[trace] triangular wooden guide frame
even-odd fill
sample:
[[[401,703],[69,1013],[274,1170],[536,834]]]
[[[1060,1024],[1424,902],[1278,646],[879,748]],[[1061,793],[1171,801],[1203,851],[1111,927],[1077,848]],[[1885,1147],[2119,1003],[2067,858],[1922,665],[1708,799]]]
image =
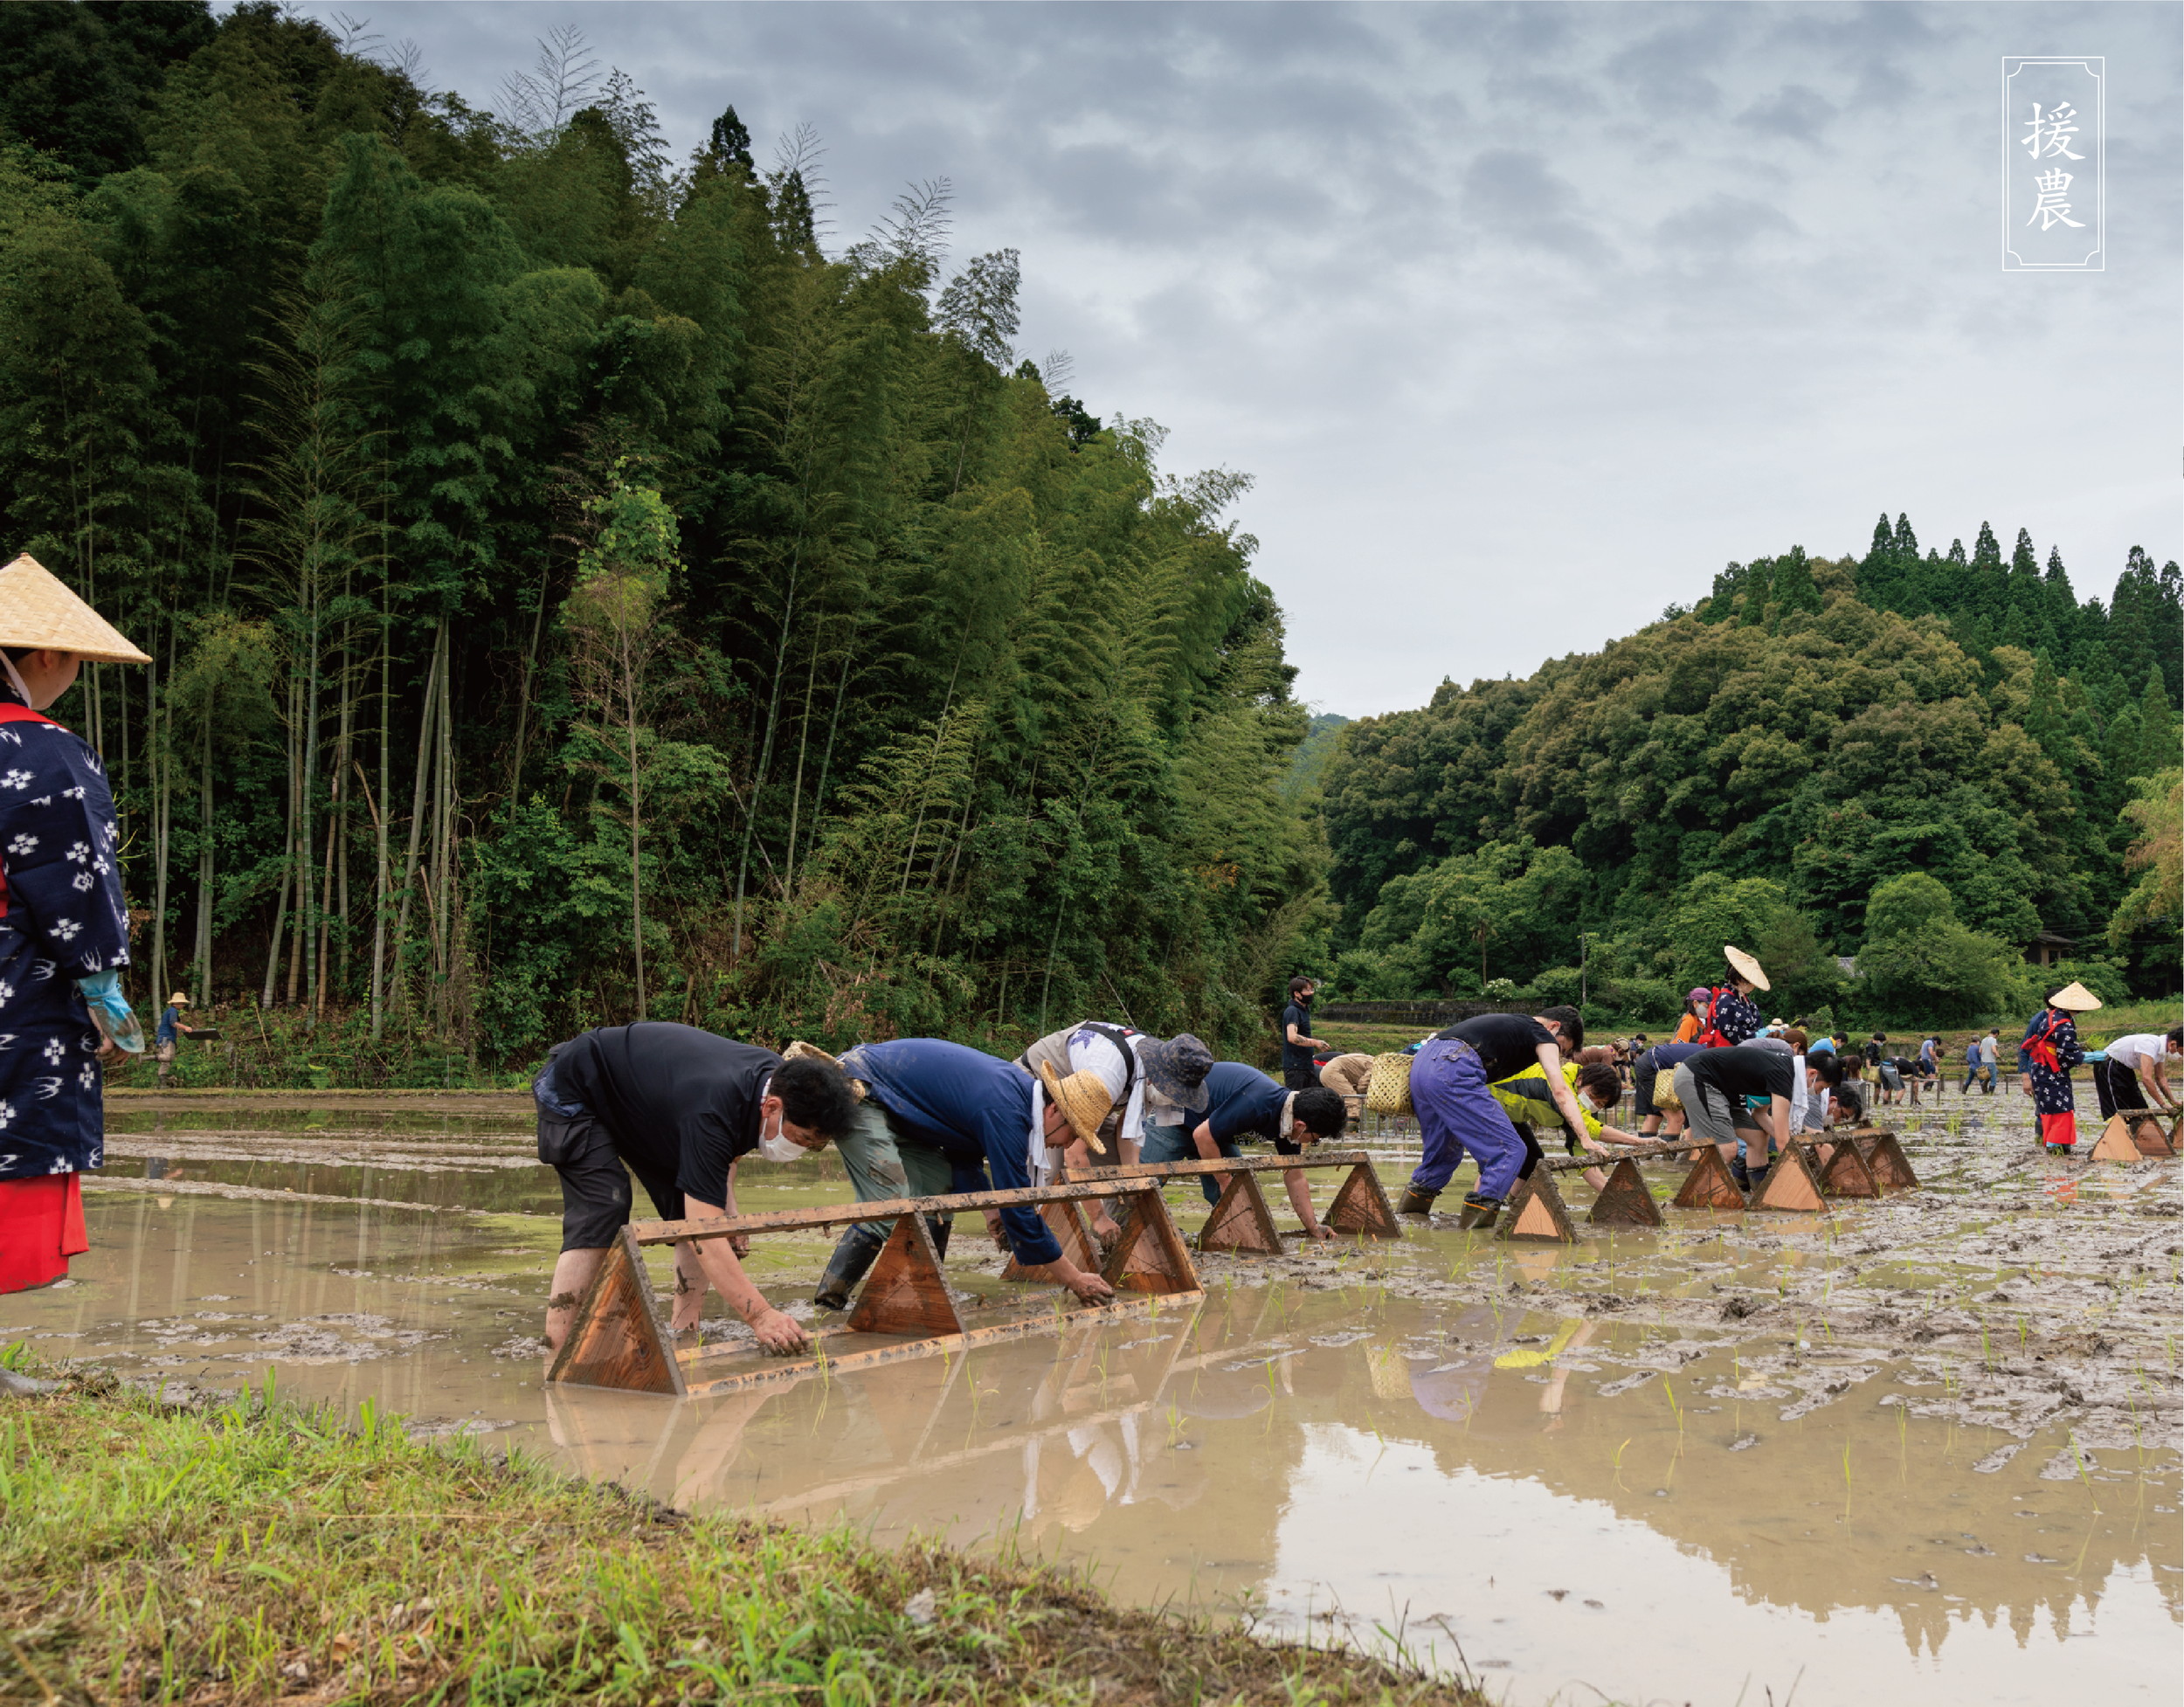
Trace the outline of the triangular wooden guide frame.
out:
[[[1167,1210],[1158,1185],[1149,1181],[1140,1188],[1121,1192],[1130,1205],[1120,1235],[1107,1260],[1102,1275],[1116,1290],[1162,1296],[1200,1289],[1193,1261]]]
[[[1503,1241],[1578,1243],[1574,1224],[1554,1182],[1552,1171],[1538,1166],[1529,1178],[1520,1179],[1503,1211],[1496,1238]]]
[[[1241,1170],[1230,1174],[1198,1238],[1199,1251],[1278,1254],[1283,1247],[1265,1197],[1254,1171]]]
[[[861,1289],[846,1324],[852,1331],[934,1337],[961,1333],[965,1330],[950,1296],[937,1254],[921,1213],[897,1216],[888,1240]]]
[[[1827,1146],[1829,1152],[1819,1165],[1818,1177],[1821,1192],[1827,1197],[1871,1199],[1881,1196],[1881,1190],[1858,1145],[1850,1140]]]
[[[1812,1167],[1807,1148],[1802,1141],[1794,1140],[1774,1160],[1764,1186],[1752,1194],[1747,1206],[1750,1209],[1793,1213],[1828,1213],[1825,1196]]]
[[[2155,1110],[2120,1112],[2111,1118],[2111,1125],[2123,1125],[2127,1136],[2143,1157],[2163,1158],[2177,1155],[2175,1126],[2165,1133],[2161,1116]],[[2178,1125],[2184,1126],[2184,1119],[2180,1119]]]
[[[1393,1240],[1406,1236],[1372,1163],[1361,1162],[1353,1166],[1338,1189],[1323,1223],[1337,1234]]]
[[[2137,1163],[2146,1158],[2139,1147],[2127,1131],[2124,1122],[2119,1116],[2111,1118],[2088,1155],[2088,1160]]]
[[[1710,1144],[1697,1151],[1692,1166],[1671,1203],[1674,1207],[1743,1210],[1746,1206],[1745,1192],[1738,1186],[1717,1149]]]
[[[1591,1208],[1586,1220],[1592,1224],[1653,1227],[1663,1225],[1663,1218],[1634,1160],[1627,1157],[1615,1164]]]
[[[1061,1199],[1036,1205],[1037,1213],[1061,1247],[1062,1256],[1075,1266],[1088,1272],[1097,1272],[1102,1261],[1077,1200]],[[1013,1253],[1001,1277],[1006,1282],[1020,1282],[1033,1279]]]
[[[632,1234],[625,1226],[610,1246],[601,1268],[579,1306],[569,1332],[547,1375],[548,1381],[680,1396],[686,1391],[681,1367],[660,1327],[654,1293]]]
[[[1883,1130],[1868,1134],[1853,1134],[1853,1140],[1876,1183],[1883,1192],[1917,1189],[1920,1183],[1897,1137],[1891,1132]]]

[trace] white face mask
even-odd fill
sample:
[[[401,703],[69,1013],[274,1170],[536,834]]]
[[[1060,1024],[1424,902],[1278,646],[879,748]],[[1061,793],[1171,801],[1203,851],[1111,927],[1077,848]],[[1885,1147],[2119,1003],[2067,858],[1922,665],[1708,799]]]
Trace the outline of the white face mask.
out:
[[[805,1147],[778,1133],[771,1136],[761,1136],[757,1151],[766,1160],[785,1164],[802,1160],[811,1153]]]

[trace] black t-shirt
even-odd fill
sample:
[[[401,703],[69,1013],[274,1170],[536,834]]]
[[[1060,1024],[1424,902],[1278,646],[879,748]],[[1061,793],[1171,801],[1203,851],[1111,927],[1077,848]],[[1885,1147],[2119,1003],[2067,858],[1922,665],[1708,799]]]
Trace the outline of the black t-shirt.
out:
[[[1480,1056],[1489,1082],[1496,1082],[1538,1061],[1537,1048],[1540,1044],[1557,1044],[1556,1036],[1532,1017],[1510,1014],[1489,1014],[1466,1020],[1435,1033],[1437,1038],[1460,1040],[1470,1044]]]
[[[1310,1004],[1293,1000],[1282,1012],[1282,1061],[1285,1073],[1296,1068],[1309,1068],[1314,1065],[1313,1052],[1310,1047],[1293,1044],[1289,1041],[1289,1029],[1293,1025],[1301,1037],[1311,1036]]]
[[[673,1177],[681,1191],[708,1204],[725,1205],[729,1169],[737,1157],[756,1148],[760,1135],[762,1088],[783,1060],[775,1053],[687,1026],[663,1021],[586,1031],[564,1047],[553,1061],[553,1085],[559,1096],[579,1103],[605,1124],[621,1156]]]
[[[1697,1082],[1711,1087],[1732,1097],[1749,1095],[1792,1096],[1795,1058],[1786,1050],[1749,1044],[1702,1050],[1684,1061]]]

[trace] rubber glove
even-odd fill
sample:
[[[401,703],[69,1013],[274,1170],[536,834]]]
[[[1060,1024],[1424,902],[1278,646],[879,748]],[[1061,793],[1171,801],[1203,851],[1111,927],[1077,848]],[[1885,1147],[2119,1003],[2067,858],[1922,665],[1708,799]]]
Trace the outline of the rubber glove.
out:
[[[109,970],[77,980],[94,1022],[109,1042],[131,1054],[142,1053],[146,1047],[145,1034],[134,1010],[121,990],[117,971]]]

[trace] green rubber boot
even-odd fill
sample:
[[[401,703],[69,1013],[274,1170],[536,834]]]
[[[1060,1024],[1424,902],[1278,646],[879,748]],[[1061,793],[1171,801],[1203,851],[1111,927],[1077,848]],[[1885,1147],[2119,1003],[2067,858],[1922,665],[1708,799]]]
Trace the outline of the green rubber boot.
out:
[[[1495,1224],[1503,1203],[1499,1199],[1474,1193],[1466,1197],[1458,1218],[1457,1226],[1463,1229],[1490,1229]]]
[[[1411,1185],[1407,1186],[1397,1206],[1397,1213],[1425,1215],[1430,1214],[1435,1199],[1439,1194],[1438,1191]]]

